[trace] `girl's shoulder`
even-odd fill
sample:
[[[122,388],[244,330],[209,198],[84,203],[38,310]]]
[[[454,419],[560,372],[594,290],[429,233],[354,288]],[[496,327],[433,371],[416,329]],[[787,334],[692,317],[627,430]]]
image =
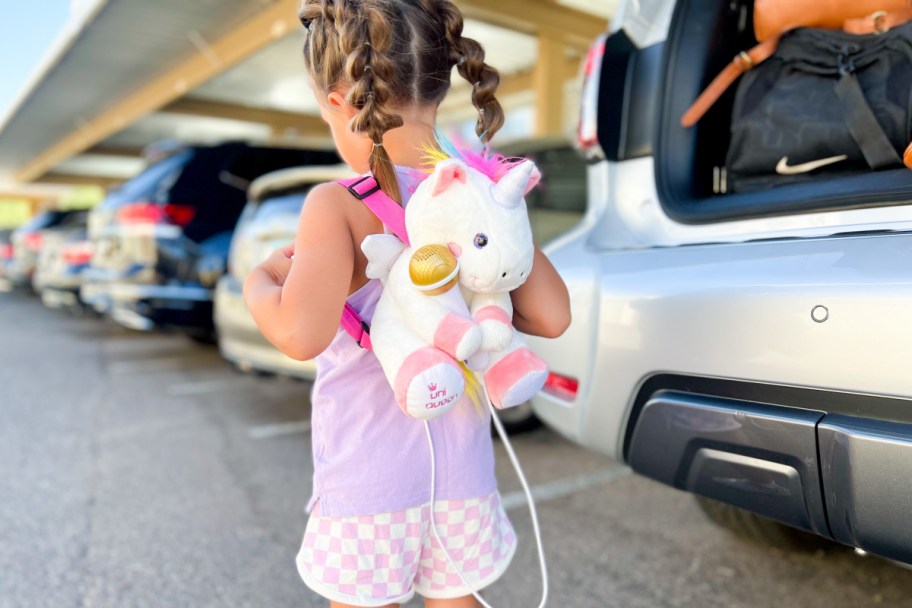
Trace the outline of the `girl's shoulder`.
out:
[[[347,225],[355,242],[360,243],[366,235],[383,231],[382,224],[364,203],[347,190],[345,186],[334,181],[318,184],[311,189],[306,196],[302,216],[306,210],[306,215],[316,220],[331,223],[342,221]]]

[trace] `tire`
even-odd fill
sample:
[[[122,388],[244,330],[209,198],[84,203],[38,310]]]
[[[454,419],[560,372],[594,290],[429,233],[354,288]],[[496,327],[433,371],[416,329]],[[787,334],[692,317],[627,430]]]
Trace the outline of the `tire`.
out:
[[[541,427],[542,423],[535,415],[529,402],[528,402],[506,409],[497,411],[497,414],[507,434],[514,435],[530,431]],[[492,423],[492,432],[496,437],[496,429],[494,429]]]
[[[199,328],[201,329],[193,329],[186,331],[186,335],[193,341],[199,344],[206,345],[216,345],[218,342],[218,337],[215,329]]]
[[[710,521],[740,537],[754,542],[786,550],[811,551],[833,547],[835,543],[827,539],[755,514],[728,504],[696,495],[697,504]]]

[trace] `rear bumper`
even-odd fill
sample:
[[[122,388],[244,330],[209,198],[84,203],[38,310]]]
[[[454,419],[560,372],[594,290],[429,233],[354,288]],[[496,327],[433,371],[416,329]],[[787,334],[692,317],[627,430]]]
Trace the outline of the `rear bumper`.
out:
[[[720,500],[787,524],[896,560],[912,563],[912,523],[908,516],[912,506],[912,424],[866,419],[818,411],[672,391],[661,391],[646,402],[639,416],[631,440],[628,463],[637,472],[677,488]]]
[[[77,307],[81,304],[80,300],[78,287],[66,288],[54,286],[46,286],[40,290],[40,296],[43,304],[49,308],[72,308]]]
[[[80,290],[80,296],[85,303],[99,312],[109,314],[116,322],[133,329],[147,330],[157,326],[196,328],[210,328],[212,324],[212,290],[196,285],[153,285],[111,281],[96,281],[91,274]]]
[[[224,357],[242,369],[263,371],[305,379],[313,379],[316,374],[316,366],[314,360],[298,361],[288,357],[267,341],[257,327],[244,302],[241,282],[233,275],[225,275],[219,280],[215,293],[214,320],[218,331],[220,351]]]

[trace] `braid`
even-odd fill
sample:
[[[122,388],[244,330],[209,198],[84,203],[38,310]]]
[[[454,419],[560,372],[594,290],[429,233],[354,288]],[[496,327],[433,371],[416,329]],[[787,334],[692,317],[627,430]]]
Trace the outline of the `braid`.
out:
[[[504,122],[503,110],[494,94],[501,80],[497,70],[485,63],[485,50],[476,40],[462,36],[464,22],[462,15],[456,6],[449,0],[437,0],[437,10],[444,23],[445,35],[451,50],[456,56],[454,62],[457,66],[458,73],[472,85],[472,102],[480,114],[476,126],[476,133],[486,144],[502,126]]]
[[[374,145],[369,160],[370,170],[386,194],[398,201],[401,197],[394,167],[382,143],[385,132],[403,125],[403,119],[395,110],[414,104],[437,105],[444,97],[449,87],[452,67],[457,64],[460,75],[473,85],[472,100],[480,114],[475,130],[486,144],[503,123],[503,111],[494,94],[499,82],[498,72],[484,62],[484,50],[476,41],[462,36],[463,17],[451,0],[303,0],[299,17],[309,32],[304,45],[304,62],[319,91],[347,90],[346,102],[357,111],[349,123],[352,131],[366,135]]]
[[[369,163],[371,171],[385,193],[396,200],[401,200],[396,174],[388,154],[382,145],[383,136],[386,132],[403,124],[402,118],[389,109],[398,95],[391,84],[397,81],[396,65],[389,56],[392,39],[390,25],[384,10],[374,2],[364,1],[356,16],[347,20],[340,30],[340,49],[347,57],[344,68],[345,80],[352,83],[345,100],[359,111],[352,119],[350,125],[354,132],[365,133],[374,144]]]

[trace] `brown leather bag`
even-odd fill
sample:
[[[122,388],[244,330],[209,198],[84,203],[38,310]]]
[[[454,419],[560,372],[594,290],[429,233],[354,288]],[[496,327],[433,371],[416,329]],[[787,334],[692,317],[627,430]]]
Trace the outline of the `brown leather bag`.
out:
[[[912,20],[912,0],[756,0],[754,6],[754,25],[755,35],[760,44],[747,51],[742,51],[710,84],[684,114],[681,121],[682,126],[689,127],[695,125],[737,78],[746,71],[769,58],[776,50],[780,36],[787,31],[800,27],[812,27],[824,29],[842,29],[853,34],[867,34],[884,31]]]

